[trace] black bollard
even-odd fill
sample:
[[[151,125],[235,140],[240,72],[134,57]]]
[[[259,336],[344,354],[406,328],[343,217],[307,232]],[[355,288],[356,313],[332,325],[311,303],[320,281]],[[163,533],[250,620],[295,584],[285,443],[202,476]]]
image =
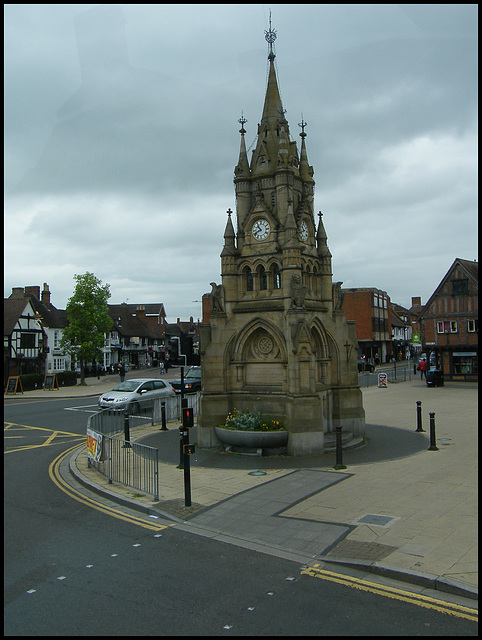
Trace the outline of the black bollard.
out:
[[[122,445],[122,448],[131,448],[130,440],[129,423],[129,416],[127,410],[126,410],[124,414],[124,445]]]
[[[422,432],[426,431],[422,428],[422,414],[421,401],[416,401],[417,407],[417,425],[416,432]]]
[[[161,420],[162,424],[161,429],[163,431],[168,430],[166,424],[166,413],[165,402],[161,402]]]
[[[435,425],[435,415],[434,411],[429,413],[430,419],[430,445],[428,449],[429,450],[438,450],[438,447],[436,446]]]
[[[333,469],[346,469],[346,465],[343,465],[342,456],[342,426],[335,427],[336,433],[336,463]]]

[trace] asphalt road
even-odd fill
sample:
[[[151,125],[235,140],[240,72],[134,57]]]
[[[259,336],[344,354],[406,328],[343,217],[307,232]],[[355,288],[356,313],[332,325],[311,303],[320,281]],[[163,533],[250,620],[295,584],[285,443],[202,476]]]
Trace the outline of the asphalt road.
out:
[[[299,564],[180,531],[167,523],[154,523],[150,529],[122,517],[122,511],[109,515],[67,495],[55,485],[48,471],[52,462],[84,437],[88,411],[96,409],[91,398],[77,400],[7,401],[5,406],[4,563],[5,584],[4,635],[68,636],[188,635],[477,635],[476,622],[406,602],[402,597],[388,598],[361,588],[361,582],[354,588],[323,574],[308,575]]]

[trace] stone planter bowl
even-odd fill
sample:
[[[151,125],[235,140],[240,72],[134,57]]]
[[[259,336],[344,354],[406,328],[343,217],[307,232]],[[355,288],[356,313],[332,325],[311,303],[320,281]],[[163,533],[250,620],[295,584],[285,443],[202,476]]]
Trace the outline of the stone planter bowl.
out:
[[[288,431],[245,431],[228,429],[220,427],[215,427],[215,432],[220,441],[226,445],[249,448],[254,448],[258,449],[267,448],[272,449],[286,446],[288,439]]]

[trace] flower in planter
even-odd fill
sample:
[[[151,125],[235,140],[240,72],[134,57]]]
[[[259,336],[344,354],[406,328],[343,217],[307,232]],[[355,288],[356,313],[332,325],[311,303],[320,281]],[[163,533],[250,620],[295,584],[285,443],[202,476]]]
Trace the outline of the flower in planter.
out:
[[[250,413],[247,409],[241,413],[234,409],[232,412],[228,413],[224,426],[224,428],[236,430],[249,431],[274,431],[285,430],[278,420],[263,418],[261,412]]]

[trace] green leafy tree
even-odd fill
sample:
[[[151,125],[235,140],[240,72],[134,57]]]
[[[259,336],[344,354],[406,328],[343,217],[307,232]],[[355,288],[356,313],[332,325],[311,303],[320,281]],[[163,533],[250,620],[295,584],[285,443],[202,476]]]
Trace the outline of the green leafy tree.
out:
[[[77,283],[73,295],[69,300],[66,309],[68,321],[68,326],[64,329],[60,344],[61,348],[80,362],[81,378],[80,384],[85,385],[85,364],[99,358],[104,342],[104,334],[110,331],[113,323],[108,313],[107,301],[110,297],[110,286],[101,282],[93,273],[87,272],[82,275],[73,275]]]

